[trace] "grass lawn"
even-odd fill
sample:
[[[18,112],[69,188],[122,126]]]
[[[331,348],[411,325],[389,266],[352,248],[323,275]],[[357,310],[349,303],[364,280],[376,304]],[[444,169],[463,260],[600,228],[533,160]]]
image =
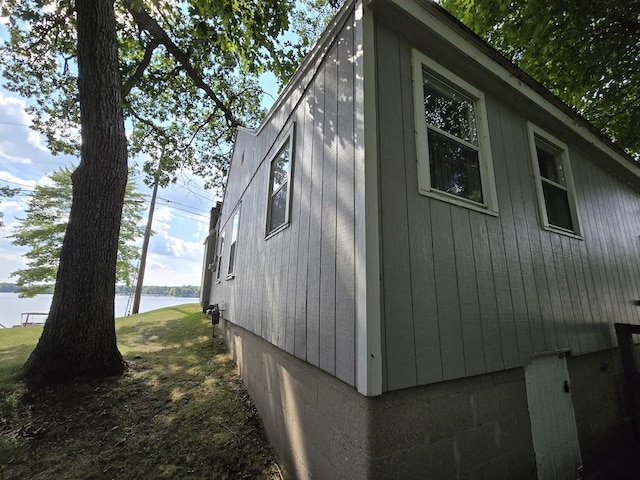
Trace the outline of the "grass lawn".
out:
[[[156,479],[266,479],[279,478],[279,470],[257,413],[220,338],[211,339],[211,325],[196,303],[162,309],[116,320],[119,347],[130,368],[124,376],[100,382],[74,383],[35,392],[27,391],[22,383],[13,378],[38,340],[42,327],[14,328],[0,331],[0,479]]]

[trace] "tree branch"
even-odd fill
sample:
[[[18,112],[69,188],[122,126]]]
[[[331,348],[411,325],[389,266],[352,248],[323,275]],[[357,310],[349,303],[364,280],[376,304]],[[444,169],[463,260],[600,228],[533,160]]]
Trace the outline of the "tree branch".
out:
[[[157,46],[159,46],[159,42],[154,37],[145,47],[144,55],[142,61],[138,65],[134,73],[128,78],[126,82],[123,86],[123,99],[129,94],[131,90],[138,82],[142,77],[146,69],[149,65],[154,51]]]
[[[187,148],[192,144],[196,137],[202,129],[203,128],[208,124],[215,115],[215,112],[212,112],[206,119],[205,121],[199,124],[189,140],[185,145],[184,147],[179,150],[182,151],[186,151]],[[223,133],[217,138],[219,139],[223,137]]]
[[[630,110],[634,110],[636,108],[640,105],[640,96],[631,100],[614,111],[609,113],[604,113],[599,115],[595,115],[589,118],[590,121],[597,121],[605,119],[609,120],[626,113]]]
[[[217,109],[222,111],[228,125],[233,128],[243,124],[205,81],[202,75],[192,64],[188,55],[177,46],[160,25],[142,8],[138,8],[132,0],[125,0],[124,3],[127,10],[132,16],[139,28],[148,32],[158,44],[164,45],[167,50],[184,69],[197,87],[204,91],[207,95],[214,103]]]

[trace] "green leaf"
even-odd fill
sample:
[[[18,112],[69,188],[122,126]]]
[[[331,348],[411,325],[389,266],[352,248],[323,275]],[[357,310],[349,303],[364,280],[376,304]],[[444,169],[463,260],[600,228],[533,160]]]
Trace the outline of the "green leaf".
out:
[[[71,207],[72,193],[71,178],[73,167],[63,167],[50,174],[51,185],[37,185],[29,199],[26,211],[26,217],[20,220],[11,235],[13,245],[30,248],[23,256],[27,259],[27,267],[11,273],[19,287],[20,296],[31,297],[39,293],[44,293],[56,279],[60,254]],[[143,213],[145,208],[143,195],[136,189],[131,175],[127,187],[118,248],[117,281],[128,286],[132,284],[137,272],[136,267],[139,256],[139,251],[136,245],[142,237],[144,231],[142,227]]]

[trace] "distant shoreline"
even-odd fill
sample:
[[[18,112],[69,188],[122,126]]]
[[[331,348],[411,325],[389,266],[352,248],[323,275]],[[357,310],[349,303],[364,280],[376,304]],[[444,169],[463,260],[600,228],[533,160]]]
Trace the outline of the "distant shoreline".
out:
[[[34,312],[45,313],[49,311],[53,296],[52,294],[39,294],[30,298],[19,297],[15,292],[0,292],[0,323],[5,327],[11,327],[14,325],[19,325],[22,321],[22,314],[28,312]],[[195,297],[175,297],[164,295],[142,295],[139,309],[140,313],[167,307],[189,303],[199,303],[199,298]],[[115,317],[127,317],[130,313],[130,308],[132,304],[132,297],[128,295],[123,295],[117,294],[114,298],[114,313]]]
[[[188,285],[186,286],[144,286],[142,292],[142,296],[170,297],[193,298],[199,298],[200,292],[200,287]],[[0,293],[19,293],[19,285],[8,283],[0,283]],[[116,286],[116,295],[125,296],[133,295],[133,288],[124,286]],[[53,294],[53,285],[44,287],[47,289],[39,293],[42,294]]]

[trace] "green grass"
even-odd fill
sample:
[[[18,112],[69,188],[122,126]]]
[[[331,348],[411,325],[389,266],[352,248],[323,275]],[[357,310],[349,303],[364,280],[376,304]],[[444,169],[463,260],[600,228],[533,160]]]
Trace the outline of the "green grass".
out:
[[[0,330],[0,386],[12,382],[12,378],[17,374],[20,368],[30,354],[38,340],[42,331],[42,327],[34,326],[26,328],[18,328],[4,329]]]
[[[258,415],[220,338],[211,339],[211,327],[196,303],[168,308],[116,320],[119,347],[130,368],[123,377],[102,381],[76,383],[30,392],[15,376],[39,338],[41,327],[14,328],[0,331],[0,479],[152,479],[157,478],[186,479],[263,479],[278,478],[278,468]]]

